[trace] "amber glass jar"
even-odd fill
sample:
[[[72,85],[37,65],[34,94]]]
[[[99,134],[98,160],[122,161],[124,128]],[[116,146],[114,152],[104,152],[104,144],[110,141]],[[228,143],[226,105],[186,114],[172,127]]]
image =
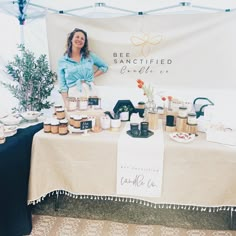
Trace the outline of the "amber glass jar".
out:
[[[59,126],[59,134],[62,135],[66,135],[68,132],[68,121],[65,119],[61,120],[60,119]]]
[[[63,106],[59,104],[55,104],[54,107],[54,115],[56,115],[57,108],[58,109],[64,108],[63,107]]]
[[[59,130],[59,121],[57,120],[53,120],[51,123],[51,133],[54,134],[58,134]]]
[[[82,121],[82,117],[78,115],[75,115],[73,118],[73,127],[76,128],[80,128],[80,122]]]
[[[73,127],[74,125],[74,116],[76,115],[70,115],[69,118],[69,125]]]
[[[60,120],[65,119],[65,109],[63,108],[58,108],[56,111],[56,118]]]
[[[50,133],[51,131],[51,121],[49,120],[45,120],[44,123],[44,132],[46,133]]]

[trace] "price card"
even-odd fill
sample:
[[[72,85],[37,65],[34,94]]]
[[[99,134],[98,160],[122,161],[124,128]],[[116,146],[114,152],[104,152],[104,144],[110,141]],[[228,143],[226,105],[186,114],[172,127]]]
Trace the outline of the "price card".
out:
[[[83,130],[91,129],[92,127],[92,121],[90,120],[86,120],[88,121],[82,121],[80,124],[80,129]]]
[[[99,98],[97,97],[89,97],[88,100],[88,105],[98,105],[99,103]]]

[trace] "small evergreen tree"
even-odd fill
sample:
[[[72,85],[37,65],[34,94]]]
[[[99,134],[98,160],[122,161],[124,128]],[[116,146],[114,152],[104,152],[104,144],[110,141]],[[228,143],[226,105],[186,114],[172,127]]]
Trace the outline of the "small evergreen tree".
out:
[[[51,92],[54,87],[54,83],[56,79],[56,73],[51,71],[49,67],[49,64],[46,58],[46,55],[40,55],[37,59],[34,54],[34,53],[26,49],[24,45],[20,44],[18,48],[21,53],[20,55],[15,55],[13,61],[9,62],[6,66],[8,74],[12,76],[13,80],[18,84],[13,84],[5,83],[1,82],[4,86],[8,88],[11,93],[19,100],[19,106],[17,110],[21,111],[32,110],[40,111],[41,110],[50,108],[53,104],[46,99],[51,95]]]

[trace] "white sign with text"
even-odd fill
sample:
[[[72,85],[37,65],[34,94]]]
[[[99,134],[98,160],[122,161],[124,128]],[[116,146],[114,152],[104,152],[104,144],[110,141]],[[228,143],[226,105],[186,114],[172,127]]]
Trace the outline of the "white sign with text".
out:
[[[118,142],[117,169],[117,194],[136,196],[147,197],[160,197],[161,193],[162,182],[163,168],[163,159],[164,149],[163,138],[163,134],[162,130],[155,131],[154,135],[148,138],[133,138],[127,135],[125,129],[120,137]]]

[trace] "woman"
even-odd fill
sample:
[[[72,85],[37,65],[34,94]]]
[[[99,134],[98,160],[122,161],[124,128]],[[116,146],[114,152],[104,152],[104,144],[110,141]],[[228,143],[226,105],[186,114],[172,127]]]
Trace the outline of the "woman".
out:
[[[88,50],[88,42],[87,33],[81,29],[75,28],[69,35],[67,39],[67,48],[65,52],[63,57],[59,61],[58,67],[59,69],[59,74],[60,92],[64,102],[66,106],[67,102],[67,97],[86,97],[94,95],[95,91],[93,82],[95,77],[99,76],[104,73],[108,70],[107,64],[102,61],[98,56]],[[94,72],[94,64],[97,68]]]

